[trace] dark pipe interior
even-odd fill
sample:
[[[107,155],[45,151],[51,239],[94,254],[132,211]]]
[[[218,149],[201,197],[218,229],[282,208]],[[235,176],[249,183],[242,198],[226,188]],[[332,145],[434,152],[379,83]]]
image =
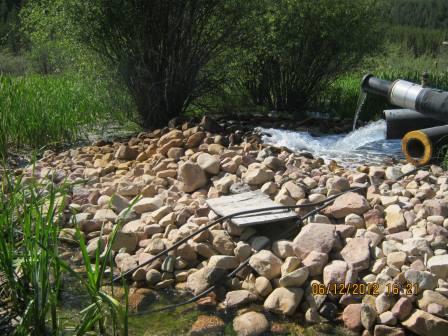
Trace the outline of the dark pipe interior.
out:
[[[406,148],[408,153],[414,159],[420,159],[424,156],[425,148],[424,144],[419,140],[417,139],[410,139],[407,144]]]

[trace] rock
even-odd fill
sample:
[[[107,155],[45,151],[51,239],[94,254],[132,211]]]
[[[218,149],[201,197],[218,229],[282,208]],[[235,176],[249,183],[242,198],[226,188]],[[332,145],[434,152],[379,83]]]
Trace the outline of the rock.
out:
[[[397,269],[400,270],[402,266],[403,266],[405,262],[407,257],[406,253],[399,251],[397,252],[392,252],[387,255],[387,265],[388,265]]]
[[[270,251],[266,250],[262,250],[250,257],[249,265],[261,276],[263,276],[270,280],[274,278],[279,276],[281,273],[282,260],[277,257]]]
[[[138,201],[138,202],[134,204],[133,209],[136,213],[140,214],[153,211],[156,210],[161,207],[163,203],[162,202],[159,198],[143,198]]]
[[[370,209],[370,205],[364,196],[358,194],[353,192],[348,192],[338,197],[331,206],[325,209],[324,213],[332,216],[337,219],[344,218],[348,215],[353,213],[359,215],[363,214]]]
[[[433,256],[427,261],[427,266],[430,272],[436,275],[438,278],[445,279],[448,277],[448,254],[443,255]]]
[[[236,317],[233,321],[233,327],[237,335],[238,336],[257,336],[262,334],[269,329],[269,323],[264,315],[260,313],[251,311]]]
[[[183,182],[183,191],[188,193],[193,192],[205,186],[209,182],[204,172],[198,164],[190,161],[187,161],[179,167],[178,176]]]
[[[137,158],[138,154],[138,150],[135,148],[125,145],[120,145],[120,146],[116,152],[115,154],[115,158],[122,160],[134,160]]]
[[[335,260],[331,262],[331,263],[324,267],[323,274],[323,281],[326,287],[330,284],[338,284],[345,283],[345,279],[347,270],[348,270],[348,266],[346,262],[339,260]]]
[[[418,300],[418,307],[423,310],[426,310],[427,306],[432,303],[436,303],[442,306],[446,309],[448,310],[448,298],[441,294],[435,291],[429,290],[425,290],[423,293],[422,298]]]
[[[335,243],[336,239],[335,232],[335,225],[310,223],[310,224],[304,226],[293,242],[293,248],[295,253],[299,258],[303,260],[311,251],[315,251],[323,253],[329,253]]]
[[[191,327],[190,336],[217,336],[221,335],[225,327],[225,323],[222,319],[216,316],[200,315]]]
[[[115,223],[117,216],[113,210],[109,209],[100,209],[98,210],[97,210],[93,218],[93,220],[99,223],[103,223],[110,222]]]
[[[129,309],[132,312],[141,312],[147,310],[151,304],[153,304],[156,300],[156,295],[152,290],[143,288],[139,288],[134,292],[130,294],[128,299]]]
[[[274,173],[272,170],[260,168],[249,168],[245,174],[244,175],[244,179],[247,184],[252,185],[261,185],[273,179],[274,175]]]
[[[233,252],[235,248],[235,245],[232,239],[228,234],[226,231],[222,230],[213,231],[213,240],[212,244],[214,249],[220,253],[224,255],[233,255]]]
[[[395,304],[392,308],[391,311],[397,319],[401,321],[406,319],[410,314],[413,308],[412,303],[410,299],[406,297],[401,297]]]
[[[348,242],[346,246],[342,249],[341,254],[343,258],[351,269],[358,271],[361,271],[369,268],[370,260],[370,251],[369,240],[365,238],[353,238]]]
[[[429,200],[424,201],[424,207],[428,214],[428,216],[443,216],[444,218],[448,217],[448,203],[445,201],[437,199],[433,199]]]
[[[227,270],[231,270],[236,268],[239,266],[239,262],[237,258],[235,256],[217,255],[212,255],[209,260],[208,267],[214,267],[223,269]]]
[[[250,257],[250,256],[252,253],[252,249],[249,244],[240,241],[235,248],[234,251],[235,256],[237,257],[239,261],[243,261]]]
[[[234,290],[236,291],[231,291],[226,294],[226,299],[225,297],[224,305],[229,309],[234,309],[249,303],[254,302],[257,300],[257,296],[251,292],[247,290]]]
[[[228,194],[230,190],[230,189],[235,182],[236,181],[236,177],[233,175],[227,175],[229,176],[225,176],[220,179],[216,181],[214,181],[214,185],[219,192],[224,194]]]
[[[267,297],[272,291],[272,287],[271,283],[268,278],[262,277],[257,277],[255,283],[255,290],[258,295],[262,297]]]
[[[194,295],[196,295],[202,292],[208,288],[218,280],[225,276],[227,272],[222,269],[205,267],[189,275],[187,281],[186,288],[192,291]]]
[[[280,278],[279,282],[280,286],[285,287],[299,287],[303,285],[308,278],[309,274],[308,268],[307,267],[303,267],[298,269],[284,275]]]
[[[267,298],[264,303],[264,308],[269,311],[286,315],[292,315],[296,310],[302,299],[304,291],[300,288],[292,288],[294,287],[287,288],[281,287],[275,289]]]
[[[389,232],[390,233],[394,233],[402,231],[406,229],[406,222],[405,218],[401,209],[398,205],[394,204],[389,206],[385,209],[386,214],[385,219],[386,225]]]
[[[337,193],[348,190],[350,188],[350,184],[348,180],[347,179],[343,177],[335,176],[336,177],[329,178],[326,183],[326,189],[331,190],[335,193]]]
[[[196,132],[189,136],[186,142],[185,147],[187,148],[191,148],[199,146],[202,141],[205,137],[206,136],[204,132]]]
[[[198,156],[197,161],[198,165],[205,171],[210,174],[215,175],[219,173],[220,169],[220,160],[215,157],[207,153],[203,153]]]
[[[146,281],[149,287],[152,287],[162,280],[162,278],[161,274],[158,270],[152,269],[151,269],[146,272],[146,277],[145,275]]]
[[[383,292],[375,298],[375,303],[376,311],[377,311],[379,315],[387,311],[392,307],[394,303],[394,299],[392,295]]]
[[[386,179],[393,180],[397,180],[401,177],[402,173],[400,168],[396,167],[387,167],[385,173]]]
[[[282,265],[281,268],[281,274],[284,275],[285,275],[299,268],[301,262],[300,259],[295,256],[291,256],[293,257],[287,257],[285,261]]]
[[[418,309],[408,318],[408,319],[402,322],[403,326],[414,333],[420,336],[446,336],[448,329],[448,321]]]
[[[126,252],[130,253],[134,252],[137,246],[138,242],[138,238],[137,234],[130,232],[125,232],[120,231],[116,232],[115,238],[112,244],[112,250],[117,251],[118,251],[123,248],[126,249]],[[109,238],[110,240],[113,234],[113,233],[109,234]]]
[[[319,275],[321,275],[325,266],[328,262],[328,255],[325,253],[317,252],[312,250],[302,262],[302,264],[308,268],[310,276],[313,277]]]
[[[345,217],[345,224],[348,225],[353,226],[357,229],[361,229],[365,228],[365,223],[363,217],[360,216],[356,214],[350,214]]]
[[[272,251],[275,255],[279,257],[279,258],[286,259],[286,258],[294,255],[294,251],[293,246],[291,241],[285,240],[277,240],[279,241],[274,241],[272,245]]]
[[[105,248],[106,242],[104,238],[102,237],[97,237],[90,240],[89,241],[86,248],[88,254],[90,258],[95,258],[97,253],[100,255],[102,254]]]
[[[349,330],[354,331],[361,331],[363,327],[362,323],[361,322],[361,308],[362,304],[349,304],[344,310],[342,315],[342,319],[344,323],[344,324]]]
[[[384,325],[378,324],[377,324],[374,329],[374,336],[405,336],[403,329],[399,328],[392,327]]]
[[[374,325],[377,317],[377,313],[374,308],[370,305],[365,303],[361,303],[361,322],[364,328],[368,330],[370,330]]]
[[[434,289],[437,285],[437,281],[436,279],[431,273],[423,271],[419,271],[411,269],[407,269],[404,274],[404,277],[406,281],[414,286],[415,284],[418,288],[420,293],[421,292],[426,289],[430,289],[430,290]]]
[[[306,197],[306,194],[302,187],[299,186],[292,181],[289,181],[284,184],[283,183],[282,189],[285,189],[288,193],[290,197],[297,201]]]

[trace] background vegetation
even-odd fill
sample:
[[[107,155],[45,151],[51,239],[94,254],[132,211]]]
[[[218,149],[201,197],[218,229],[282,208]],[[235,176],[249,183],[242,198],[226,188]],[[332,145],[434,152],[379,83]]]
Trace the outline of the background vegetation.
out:
[[[171,118],[180,114],[199,115],[206,113],[244,113],[276,111],[289,112],[299,119],[306,117],[306,111],[322,111],[341,118],[352,118],[359,93],[359,82],[365,73],[370,72],[387,79],[402,78],[418,82],[423,72],[429,72],[432,86],[447,89],[448,47],[441,43],[447,39],[448,5],[445,0],[359,0],[283,0],[279,1],[199,0],[106,1],[102,0],[0,0],[0,154],[5,155],[8,151],[84,139],[95,126],[107,124],[124,125],[130,121],[147,128],[162,126]],[[370,97],[361,116],[365,120],[378,118],[386,103],[380,99]]]

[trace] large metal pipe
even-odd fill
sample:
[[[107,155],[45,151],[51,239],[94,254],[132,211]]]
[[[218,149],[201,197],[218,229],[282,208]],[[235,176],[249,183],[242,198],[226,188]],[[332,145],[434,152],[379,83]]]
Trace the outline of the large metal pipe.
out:
[[[432,118],[427,117],[423,114],[413,110],[407,109],[393,109],[384,111],[384,116],[386,120],[386,139],[401,139],[408,132],[424,128],[428,128],[438,126],[440,126],[441,122]]]
[[[363,79],[360,87],[366,92],[386,97],[392,105],[407,109],[418,111],[428,117],[448,123],[448,92],[430,88],[425,88],[418,84],[402,80],[397,80],[393,82],[379,79],[368,73]]]
[[[448,125],[439,126],[420,130],[415,130],[408,133],[402,138],[402,150],[407,160],[412,163],[418,165],[424,165],[429,163],[433,157],[439,156],[441,148],[448,143]]]

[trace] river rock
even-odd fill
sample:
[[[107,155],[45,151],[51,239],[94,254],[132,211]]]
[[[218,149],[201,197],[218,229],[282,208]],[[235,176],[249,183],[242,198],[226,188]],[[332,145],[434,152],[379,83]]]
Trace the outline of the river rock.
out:
[[[214,267],[229,270],[237,268],[239,264],[238,258],[234,256],[220,255],[214,255],[212,256],[211,256],[208,263],[208,267]]]
[[[188,193],[193,192],[205,186],[209,182],[204,172],[200,166],[196,163],[190,162],[192,161],[187,161],[179,167],[178,175],[183,182],[183,191]]]
[[[216,316],[200,315],[197,319],[193,324],[190,331],[190,336],[217,336],[221,335],[225,327],[224,321],[220,318]]]
[[[311,251],[315,251],[323,253],[329,253],[335,243],[336,239],[335,230],[335,225],[325,224],[310,223],[310,224],[304,226],[293,242],[293,248],[295,253],[299,258],[303,260]]]
[[[281,273],[282,260],[277,257],[269,250],[262,250],[257,253],[251,256],[249,264],[260,276],[263,276],[270,280],[274,278],[279,276]]]
[[[420,336],[446,336],[448,329],[448,321],[441,318],[437,317],[422,310],[417,309],[408,319],[402,322],[403,326],[412,332]]]
[[[226,294],[226,299],[225,297],[224,305],[229,309],[233,309],[244,305],[253,302],[257,300],[257,296],[251,292],[247,290],[234,290],[236,291],[231,291]]]
[[[280,286],[285,287],[299,287],[303,285],[308,278],[309,274],[308,268],[307,267],[303,267],[286,274],[285,274],[280,278],[279,282]]]
[[[370,241],[365,238],[353,238],[348,242],[346,246],[342,249],[341,254],[343,258],[351,269],[358,271],[361,271],[369,268],[370,260]]]
[[[274,290],[267,298],[264,303],[264,308],[269,311],[286,315],[293,315],[301,301],[304,292],[303,289],[290,287],[289,288],[279,287]]]
[[[215,157],[207,153],[203,153],[198,156],[197,161],[198,165],[205,171],[210,174],[215,175],[219,173],[220,169],[220,160]]]
[[[238,336],[257,336],[262,334],[269,329],[269,323],[266,318],[262,313],[251,311],[236,317],[233,321],[233,327],[237,335]]]
[[[336,198],[336,199],[332,205],[324,210],[324,213],[332,216],[337,219],[344,218],[348,215],[353,213],[359,215],[363,214],[370,209],[370,205],[364,196],[358,194],[353,192],[348,192]]]
[[[342,319],[344,323],[344,324],[349,330],[354,331],[358,331],[362,330],[363,326],[361,322],[361,308],[362,304],[349,304],[344,310],[342,315]]]
[[[268,278],[263,277],[259,276],[261,277],[257,277],[255,283],[255,290],[258,295],[262,297],[267,297],[272,291],[272,287],[271,283]]]

